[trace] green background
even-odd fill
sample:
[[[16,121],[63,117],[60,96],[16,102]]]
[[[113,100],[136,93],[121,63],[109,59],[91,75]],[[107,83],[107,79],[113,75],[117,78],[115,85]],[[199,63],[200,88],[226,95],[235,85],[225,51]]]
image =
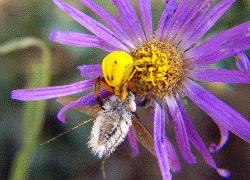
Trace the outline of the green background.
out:
[[[31,140],[24,139],[27,134],[32,138],[32,133],[39,134],[38,141],[34,146],[34,155],[28,157],[31,162],[26,179],[101,179],[101,161],[92,155],[86,145],[92,124],[82,127],[44,146],[39,146],[39,144],[49,139],[88,118],[74,110],[69,113],[70,124],[63,125],[57,121],[56,116],[61,107],[55,100],[49,100],[44,113],[45,121],[36,124],[37,118],[29,114],[26,120],[23,114],[25,106],[29,113],[35,113],[34,107],[39,106],[42,113],[42,107],[45,103],[25,105],[21,102],[10,99],[11,90],[25,87],[34,87],[48,83],[48,79],[51,73],[50,85],[59,85],[68,84],[82,80],[77,67],[83,64],[91,64],[100,63],[106,53],[92,48],[68,47],[48,41],[49,32],[53,29],[60,29],[66,31],[88,32],[59,9],[51,1],[43,0],[0,0],[0,46],[14,38],[29,37],[39,38],[51,50],[52,58],[52,66],[47,60],[42,70],[32,74],[31,70],[33,66],[43,62],[39,48],[31,48],[14,51],[6,55],[0,55],[0,172],[0,179],[8,179],[15,163],[13,163],[17,152],[23,148],[26,142]],[[161,177],[156,159],[140,145],[140,157],[131,159],[131,153],[127,139],[106,162],[107,179],[160,179]],[[214,156],[220,167],[227,168],[232,171],[232,179],[249,179],[250,173],[250,145],[232,134],[229,142],[222,151]],[[240,85],[229,89],[224,84],[214,84],[206,86],[245,116],[250,118],[250,85]],[[207,34],[209,36],[246,21],[250,19],[250,0],[238,0],[235,4]],[[182,171],[174,176],[175,180],[190,179],[221,179],[216,172],[206,165],[198,152],[194,150],[197,155],[198,163],[192,167],[182,161]],[[189,109],[200,133],[207,145],[218,140],[218,130],[209,117],[197,107],[193,105]],[[153,3],[155,26],[164,7],[164,1],[156,0]],[[82,9],[88,14],[93,15],[76,0],[70,0],[69,2]],[[116,12],[108,1],[98,1],[114,13]],[[219,65],[228,68],[234,67],[233,59]],[[171,139],[174,143],[173,130],[169,129]],[[34,74],[36,75],[34,83],[30,83]],[[149,118],[144,121],[149,122]],[[44,78],[44,82],[40,81]]]

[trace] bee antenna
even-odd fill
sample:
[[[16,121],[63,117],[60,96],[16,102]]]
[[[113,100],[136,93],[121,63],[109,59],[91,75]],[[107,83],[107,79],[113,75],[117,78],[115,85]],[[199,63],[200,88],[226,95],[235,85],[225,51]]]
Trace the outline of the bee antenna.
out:
[[[66,131],[59,134],[53,138],[45,142],[40,144],[41,145],[45,145],[53,141],[62,136],[71,132],[85,124],[91,121],[93,121],[93,119],[89,119],[89,120],[81,122],[77,125],[73,127]]]

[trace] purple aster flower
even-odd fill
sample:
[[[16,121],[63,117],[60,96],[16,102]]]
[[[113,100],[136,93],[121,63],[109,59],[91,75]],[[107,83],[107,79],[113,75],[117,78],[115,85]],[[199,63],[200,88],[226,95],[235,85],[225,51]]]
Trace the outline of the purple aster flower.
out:
[[[250,124],[248,120],[224,102],[198,84],[199,81],[210,82],[217,82],[233,84],[250,84],[249,60],[243,52],[250,48],[250,21],[246,22],[199,43],[199,41],[228,9],[232,6],[235,0],[222,0],[217,3],[213,0],[183,0],[179,2],[175,0],[168,0],[162,14],[155,33],[153,29],[152,6],[151,0],[138,0],[140,20],[130,0],[111,0],[120,13],[117,18],[92,0],[81,0],[81,2],[95,13],[104,21],[105,25],[96,20],[62,0],[54,0],[54,3],[76,21],[93,33],[87,34],[75,32],[64,32],[57,30],[52,31],[50,35],[51,40],[65,45],[98,48],[108,52],[121,51],[127,52],[134,60],[134,74],[126,83],[133,85],[128,90],[133,92],[139,97],[149,96],[154,104],[154,139],[155,151],[162,174],[163,179],[171,179],[171,172],[178,172],[180,168],[179,160],[166,132],[166,125],[173,124],[178,147],[184,159],[190,164],[195,164],[196,160],[191,149],[191,144],[201,153],[207,164],[216,170],[221,176],[225,177],[229,175],[228,171],[218,168],[210,153],[219,151],[228,139],[229,131],[246,141],[250,143]],[[103,76],[103,70],[101,65],[86,65],[79,67],[82,77],[91,79],[69,85],[45,88],[18,90],[13,91],[12,98],[24,101],[41,100],[71,95],[76,93],[87,92],[93,89],[97,77]],[[211,117],[220,129],[221,137],[219,144],[212,144],[208,150],[198,133],[183,103],[183,97],[189,98]],[[58,115],[58,119],[65,123],[66,121],[65,113],[71,108],[97,104],[95,93],[91,92],[79,100],[69,103],[62,108]],[[232,70],[212,68],[208,65],[214,64],[235,55],[238,59],[236,63],[239,70]],[[135,154],[139,154],[132,130],[128,135]],[[103,98],[108,97],[111,93],[104,89],[100,93]],[[166,115],[169,120],[166,122]]]

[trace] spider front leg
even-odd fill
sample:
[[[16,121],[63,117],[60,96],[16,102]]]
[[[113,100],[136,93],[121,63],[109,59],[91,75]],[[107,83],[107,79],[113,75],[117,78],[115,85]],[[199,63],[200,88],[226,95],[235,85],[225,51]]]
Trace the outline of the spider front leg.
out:
[[[95,93],[97,101],[100,105],[102,108],[104,104],[100,94],[99,94],[101,86],[102,87],[103,87],[109,91],[113,93],[114,92],[114,88],[109,85],[108,84],[105,79],[104,77],[98,77],[95,84]]]

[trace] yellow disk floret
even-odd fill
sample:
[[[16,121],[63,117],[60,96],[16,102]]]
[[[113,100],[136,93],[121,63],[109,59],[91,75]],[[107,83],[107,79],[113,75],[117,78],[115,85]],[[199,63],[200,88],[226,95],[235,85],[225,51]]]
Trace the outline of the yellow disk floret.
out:
[[[158,41],[153,41],[146,44],[139,48],[132,51],[131,55],[135,61],[135,69],[136,71],[130,83],[134,83],[134,87],[133,91],[139,92],[139,94],[145,94],[143,95],[151,94],[159,98],[163,98],[168,95],[175,93],[183,77],[184,71],[184,64],[182,60],[182,55],[178,49],[178,48],[169,43],[157,42]]]
[[[131,76],[132,73],[134,68],[134,61],[131,55],[126,52],[122,51],[116,51],[109,54],[103,59],[102,66],[104,77],[109,86],[114,87],[115,91],[115,92],[119,92],[122,88],[122,85],[128,81]]]

